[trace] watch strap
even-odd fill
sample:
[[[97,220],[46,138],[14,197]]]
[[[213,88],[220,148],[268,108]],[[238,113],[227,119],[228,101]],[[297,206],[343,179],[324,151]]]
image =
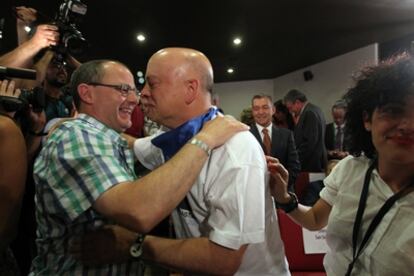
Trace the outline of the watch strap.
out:
[[[298,199],[295,193],[291,192],[289,192],[287,193],[291,196],[291,200],[287,203],[281,204],[283,203],[279,203],[276,201],[275,200],[276,208],[281,209],[286,213],[289,213],[298,208],[298,203],[299,205]]]
[[[131,245],[130,250],[130,254],[134,259],[138,259],[141,257],[142,253],[142,247],[145,237],[146,236],[142,234],[138,234],[138,236],[134,243]]]

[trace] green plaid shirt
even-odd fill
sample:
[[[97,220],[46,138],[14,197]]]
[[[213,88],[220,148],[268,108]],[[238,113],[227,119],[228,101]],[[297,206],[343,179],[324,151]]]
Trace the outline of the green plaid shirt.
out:
[[[133,169],[133,155],[127,146],[127,142],[116,132],[88,115],[81,114],[78,118],[64,123],[56,129],[47,141],[35,162],[34,169],[34,177],[36,184],[36,217],[38,225],[37,232],[37,239],[38,255],[34,260],[32,266],[32,274],[37,275],[140,275],[141,270],[139,262],[132,262],[121,264],[107,265],[100,267],[86,267],[72,258],[68,253],[68,244],[72,238],[79,236],[87,231],[100,228],[104,225],[113,223],[95,211],[92,206],[98,197],[107,190],[121,182],[131,181],[136,178]]]

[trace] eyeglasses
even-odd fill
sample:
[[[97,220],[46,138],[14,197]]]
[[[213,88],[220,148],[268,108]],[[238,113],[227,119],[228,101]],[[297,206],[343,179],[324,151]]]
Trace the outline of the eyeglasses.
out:
[[[117,85],[107,84],[95,82],[91,82],[86,84],[96,86],[102,86],[112,88],[118,91],[123,97],[127,97],[130,93],[135,93],[136,97],[140,97],[141,93],[135,88],[134,88],[127,84],[121,84]]]

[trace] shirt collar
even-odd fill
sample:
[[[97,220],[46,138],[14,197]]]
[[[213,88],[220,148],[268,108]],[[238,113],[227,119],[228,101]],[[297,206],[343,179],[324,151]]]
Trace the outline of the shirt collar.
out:
[[[272,123],[270,123],[270,125],[266,127],[264,127],[256,123],[255,123],[257,128],[260,134],[261,132],[262,134],[262,130],[265,128],[268,129],[270,135],[272,127]]]
[[[117,141],[120,145],[124,147],[128,147],[128,144],[126,140],[117,132],[115,130],[108,127],[104,124],[95,118],[89,115],[82,113],[80,113],[77,117],[77,119],[81,120],[97,130],[103,134],[101,135],[107,135],[113,140]]]

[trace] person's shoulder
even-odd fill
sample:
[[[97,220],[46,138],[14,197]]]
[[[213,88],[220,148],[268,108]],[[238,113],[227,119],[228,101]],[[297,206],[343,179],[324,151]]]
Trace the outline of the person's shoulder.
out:
[[[46,144],[51,142],[57,144],[76,143],[80,143],[82,140],[85,143],[93,143],[96,141],[105,140],[103,134],[99,132],[96,128],[90,126],[77,118],[67,118],[57,122],[51,129],[48,136]]]
[[[0,115],[0,134],[10,134],[10,131],[16,132],[20,132],[20,130],[16,123],[10,117],[6,116]]]
[[[223,147],[219,147],[218,149],[222,148],[223,150],[233,152],[238,155],[242,155],[251,152],[255,155],[256,152],[261,153],[262,151],[261,147],[259,143],[252,133],[248,131],[243,131],[236,134],[225,143]]]
[[[240,141],[240,142],[252,140],[256,141],[256,139],[250,131],[241,131],[233,136],[233,137],[228,140],[228,143],[232,142],[236,142]]]
[[[355,156],[349,155],[348,156],[339,161],[335,168],[338,167],[338,169],[346,172],[350,172],[354,170],[364,169],[368,167],[370,163],[370,159],[363,155],[359,156]]]

